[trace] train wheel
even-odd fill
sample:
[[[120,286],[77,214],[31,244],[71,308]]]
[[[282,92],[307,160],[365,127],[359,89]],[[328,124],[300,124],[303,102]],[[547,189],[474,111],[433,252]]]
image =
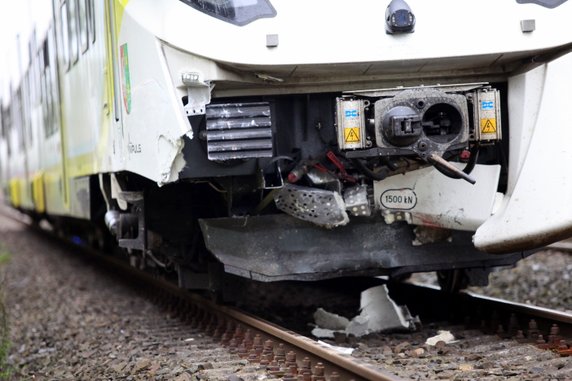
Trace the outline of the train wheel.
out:
[[[465,270],[466,269],[454,269],[452,270],[441,270],[436,272],[437,278],[438,283],[442,291],[449,293],[455,293],[467,287],[469,283],[469,279]]]

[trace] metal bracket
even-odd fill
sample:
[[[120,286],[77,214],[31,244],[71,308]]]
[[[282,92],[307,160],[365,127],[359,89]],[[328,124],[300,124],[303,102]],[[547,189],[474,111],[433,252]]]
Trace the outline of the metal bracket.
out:
[[[143,192],[120,192],[119,198],[131,204],[135,213],[121,213],[119,225],[119,236],[118,245],[123,248],[146,251],[147,247],[147,243],[145,217],[145,212]],[[137,226],[137,234],[135,238],[121,238],[135,223]]]
[[[206,105],[210,103],[211,99],[211,92],[214,86],[207,82],[202,80],[199,72],[185,72],[181,74],[181,79],[186,88],[187,88],[188,102],[184,107],[187,116],[198,115],[205,115],[206,111]]]

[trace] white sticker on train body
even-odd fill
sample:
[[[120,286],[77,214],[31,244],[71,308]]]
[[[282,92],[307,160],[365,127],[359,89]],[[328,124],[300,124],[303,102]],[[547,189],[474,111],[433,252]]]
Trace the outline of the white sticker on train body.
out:
[[[394,210],[410,210],[414,208],[417,203],[417,196],[413,190],[409,188],[405,188],[401,189],[389,189],[383,192],[380,197],[380,202],[383,207],[387,209]]]

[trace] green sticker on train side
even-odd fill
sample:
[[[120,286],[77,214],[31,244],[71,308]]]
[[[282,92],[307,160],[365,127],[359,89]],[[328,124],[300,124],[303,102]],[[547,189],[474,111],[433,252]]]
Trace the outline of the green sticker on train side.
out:
[[[126,111],[129,114],[131,110],[131,94],[130,75],[128,55],[128,49],[127,44],[120,45],[120,51],[122,70],[123,74],[121,79],[122,85],[123,100]]]

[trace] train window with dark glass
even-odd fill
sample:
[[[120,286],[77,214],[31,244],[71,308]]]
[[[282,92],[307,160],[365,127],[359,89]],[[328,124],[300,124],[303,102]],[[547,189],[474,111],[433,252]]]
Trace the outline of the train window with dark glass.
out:
[[[81,52],[83,53],[88,50],[89,43],[88,24],[87,7],[86,0],[78,0],[78,12],[79,30],[81,46]]]
[[[28,91],[28,100],[30,108],[35,106],[38,98],[37,93],[38,86],[37,85],[37,62],[35,58],[35,45],[32,39],[28,42],[28,57],[30,58],[29,65],[27,70],[29,78],[27,93]],[[32,36],[35,36],[36,32],[32,31]]]
[[[44,54],[41,51],[41,46],[35,53],[33,61],[34,62],[33,66],[34,70],[35,94],[35,102],[37,105],[41,104],[42,99],[41,88],[41,64],[40,60]]]
[[[88,24],[89,36],[91,40],[92,43],[95,43],[96,38],[95,21],[95,11],[94,0],[87,0],[87,12]]]
[[[50,126],[50,130],[53,131],[52,134],[58,131],[60,127],[59,124],[58,92],[57,79],[57,72],[56,65],[52,64],[55,62],[56,48],[55,36],[51,28],[48,31],[48,38],[44,47],[46,56],[46,69],[45,73],[46,77],[46,91],[48,106],[48,115]]]
[[[29,145],[32,145],[34,140],[33,138],[32,125],[31,121],[30,121],[32,101],[32,91],[33,87],[32,82],[32,72],[29,67],[25,75],[24,89],[23,94],[23,117],[25,130],[24,135]]]
[[[72,63],[77,62],[79,55],[79,47],[77,21],[77,5],[76,0],[68,0],[68,18],[69,40],[71,57]]]
[[[66,71],[70,68],[70,63],[68,29],[68,16],[67,9],[65,1],[60,8],[60,21],[61,31],[60,35],[61,41],[61,58],[62,66]]]
[[[276,11],[268,0],[179,0],[199,11],[224,21],[240,26],[248,24],[260,18],[273,17],[276,15]]]
[[[24,127],[23,116],[24,118],[23,101],[21,87],[19,87],[16,93],[15,102],[14,116],[15,124],[17,130],[15,135],[17,139],[16,148],[16,152],[21,152],[24,148]]]
[[[4,130],[6,140],[7,139],[8,143],[6,147],[7,149],[7,154],[9,158],[11,155],[12,150],[10,142],[10,137],[12,129],[11,106],[11,104],[6,105],[8,106],[2,108],[2,123]]]
[[[1,106],[1,103],[0,105],[0,130],[1,136],[4,140],[6,137],[6,127],[4,123],[5,118],[4,117],[4,110]]]

